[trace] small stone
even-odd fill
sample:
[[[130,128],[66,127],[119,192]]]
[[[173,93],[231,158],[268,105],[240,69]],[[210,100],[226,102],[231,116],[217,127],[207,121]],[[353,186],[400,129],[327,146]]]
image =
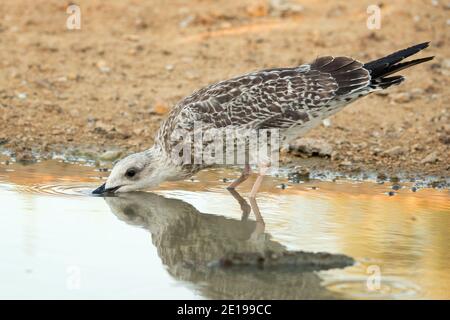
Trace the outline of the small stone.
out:
[[[109,66],[108,68],[106,61],[102,60],[99,60],[96,64],[97,68],[103,73],[109,73],[111,70]]]
[[[346,161],[341,161],[343,162],[339,163],[340,166],[344,166],[347,167],[352,166],[352,162],[348,160],[344,160]]]
[[[397,185],[393,185],[392,188],[393,190],[397,191],[401,189],[401,186],[396,184]]]
[[[16,161],[23,164],[28,164],[35,163],[37,160],[31,152],[27,150],[25,150],[17,153],[16,154]]]
[[[328,127],[332,126],[331,125],[331,121],[328,117],[326,120],[325,118],[322,122],[323,126]]]
[[[129,34],[125,36],[125,39],[132,42],[136,42],[139,41],[139,36],[135,34]]]
[[[406,149],[402,147],[398,146],[393,147],[385,151],[385,155],[386,154],[390,156],[394,156],[393,157],[401,155],[405,153],[406,151]]]
[[[164,115],[169,112],[170,109],[168,105],[163,102],[159,101],[158,100],[150,109],[150,113],[153,114],[160,115]]]
[[[411,189],[412,192],[416,192],[417,191],[417,187],[413,186]]]
[[[256,4],[248,5],[246,9],[248,16],[253,17],[263,17],[268,15],[269,11],[269,7],[264,3],[254,3]]]
[[[270,4],[269,9],[271,15],[276,16],[282,16],[293,15],[298,14],[304,11],[304,7],[294,1],[284,0],[270,0],[269,3]]]
[[[280,186],[280,187],[282,190],[286,189],[286,186],[283,182]]]
[[[294,171],[288,173],[288,181],[290,181],[294,183],[299,183],[302,181],[308,181],[310,176],[310,173],[308,169],[299,167],[301,168],[295,168]]]
[[[379,180],[383,181],[387,180],[387,175],[384,173],[379,173],[377,176],[377,180]]]
[[[447,134],[446,133],[439,135],[439,138],[438,138],[441,143],[448,145],[450,144],[450,134]]]
[[[423,164],[432,163],[436,163],[434,162],[438,161],[438,157],[437,152],[433,152],[431,153],[423,159],[422,159],[421,163]]]
[[[20,100],[25,100],[27,98],[27,94],[25,93],[18,93],[17,96]]]
[[[393,191],[389,191],[387,194],[390,196],[394,196],[396,193]]]
[[[289,146],[289,150],[294,151],[294,153],[301,154],[309,156],[330,157],[333,151],[333,149],[331,145],[323,140],[310,138],[300,138],[293,141]]]
[[[137,128],[133,130],[133,133],[138,136],[142,135],[143,134],[145,130],[142,128]]]
[[[402,92],[404,93],[399,93],[395,95],[393,95],[392,100],[393,101],[396,103],[406,103],[411,101],[413,97],[412,96],[411,94],[407,92]]]
[[[190,15],[188,16],[181,21],[180,20],[179,27],[181,28],[185,28],[189,26],[193,21],[194,23],[195,17],[194,15]]]
[[[167,64],[165,67],[166,70],[168,71],[172,71],[174,69],[174,65],[172,64]]]
[[[122,152],[121,150],[110,150],[105,152],[99,156],[99,159],[103,161],[109,161],[111,162],[116,160],[121,156]]]

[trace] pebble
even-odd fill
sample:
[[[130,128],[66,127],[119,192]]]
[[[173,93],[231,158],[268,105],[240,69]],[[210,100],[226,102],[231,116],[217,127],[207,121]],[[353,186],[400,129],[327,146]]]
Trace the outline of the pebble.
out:
[[[289,144],[289,150],[294,151],[294,153],[304,154],[308,156],[331,157],[333,150],[332,146],[328,143],[324,141],[319,139],[307,138],[300,138],[295,140]]]
[[[99,60],[96,64],[97,68],[103,73],[109,73],[111,70],[109,66],[108,68],[106,61],[102,60]]]
[[[342,161],[342,162],[338,164],[341,166],[352,166],[352,162],[347,160],[346,161]]]
[[[301,181],[305,181],[309,180],[310,174],[309,170],[308,170],[305,168],[295,168],[294,171],[288,173],[288,181],[290,181],[294,183],[300,183]]]
[[[331,125],[331,121],[328,117],[326,120],[325,118],[322,122],[323,126],[326,127],[330,127]]]
[[[159,101],[160,102],[157,102],[150,108],[149,113],[159,115],[163,115],[169,112],[170,109],[168,105],[163,102]]]
[[[404,93],[399,93],[395,95],[392,96],[392,101],[396,103],[405,103],[410,102],[413,98],[413,97],[410,93],[406,92],[402,92]]]
[[[417,191],[417,187],[414,187],[414,185],[411,189],[412,192],[416,192]]]
[[[389,191],[388,194],[390,196],[394,196],[396,193],[393,191]]]
[[[396,191],[401,189],[401,186],[396,184],[397,185],[393,185],[392,188],[392,189]]]
[[[194,15],[190,15],[188,16],[181,21],[180,20],[179,27],[181,28],[185,28],[189,26],[193,21],[194,23],[195,17]]]
[[[431,153],[423,159],[422,159],[421,163],[423,164],[432,163],[436,163],[434,162],[438,161],[438,157],[437,152],[433,152]]]
[[[99,156],[99,159],[105,161],[113,161],[117,159],[121,156],[122,152],[121,150],[110,150],[105,152]]]
[[[385,155],[386,154],[390,156],[398,156],[404,154],[406,151],[406,149],[402,147],[398,146],[393,147],[385,151]]]
[[[18,93],[17,96],[20,100],[25,100],[27,98],[27,94],[25,93]]]

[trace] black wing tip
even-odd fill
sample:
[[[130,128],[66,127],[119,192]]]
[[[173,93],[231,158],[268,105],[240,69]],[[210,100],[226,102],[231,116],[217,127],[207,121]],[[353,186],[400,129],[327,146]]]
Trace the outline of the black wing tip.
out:
[[[428,41],[415,45],[418,47],[420,47],[424,49],[428,47],[429,47],[429,46],[431,42],[432,41]]]

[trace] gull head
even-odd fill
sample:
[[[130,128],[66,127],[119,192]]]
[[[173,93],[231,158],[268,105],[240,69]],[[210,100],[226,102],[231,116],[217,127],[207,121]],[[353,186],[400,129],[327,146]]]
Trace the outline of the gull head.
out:
[[[134,191],[158,186],[162,182],[166,180],[166,169],[159,150],[160,149],[152,148],[146,151],[130,155],[120,160],[114,167],[106,182],[91,193],[98,194],[126,192]]]

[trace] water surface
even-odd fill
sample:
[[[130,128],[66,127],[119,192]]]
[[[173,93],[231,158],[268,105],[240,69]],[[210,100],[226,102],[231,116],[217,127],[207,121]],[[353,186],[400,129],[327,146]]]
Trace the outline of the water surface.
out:
[[[311,298],[343,298],[354,299],[387,298],[450,298],[450,234],[450,199],[448,190],[422,189],[413,193],[407,184],[393,196],[386,195],[392,185],[350,181],[327,182],[314,180],[298,184],[287,183],[287,178],[266,178],[255,204],[246,199],[253,181],[246,182],[236,195],[228,192],[223,178],[233,179],[239,175],[235,170],[213,170],[200,173],[195,179],[165,184],[153,193],[135,193],[106,198],[89,196],[89,191],[100,184],[104,175],[91,167],[52,161],[26,166],[0,164],[0,298],[147,298],[151,299],[272,298],[306,299]],[[331,253],[324,261],[331,270],[273,268],[269,270],[256,268],[241,269],[212,267],[211,261],[215,261],[228,252],[267,252],[301,251],[307,258],[316,259],[316,252]],[[342,254],[354,258],[356,264],[344,268],[334,264]],[[287,184],[287,189],[279,188],[282,182]],[[263,221],[254,217],[260,213]]]

